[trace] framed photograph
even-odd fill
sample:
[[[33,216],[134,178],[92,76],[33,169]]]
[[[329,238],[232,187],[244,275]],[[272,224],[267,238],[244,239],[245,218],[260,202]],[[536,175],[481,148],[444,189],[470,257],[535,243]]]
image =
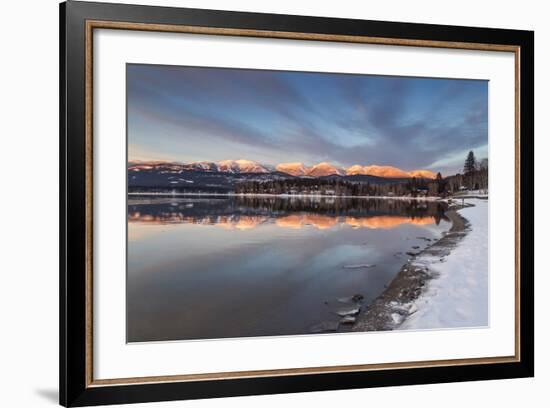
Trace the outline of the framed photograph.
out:
[[[533,191],[534,33],[524,31],[67,1],[60,6],[60,138],[61,230],[60,255],[60,404],[78,406],[522,377],[534,376],[533,279]]]

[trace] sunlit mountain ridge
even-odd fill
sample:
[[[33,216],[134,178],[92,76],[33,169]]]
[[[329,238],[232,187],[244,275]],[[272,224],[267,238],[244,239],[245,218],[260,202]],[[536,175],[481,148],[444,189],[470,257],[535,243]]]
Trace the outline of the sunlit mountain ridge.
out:
[[[358,164],[346,168],[336,166],[328,162],[321,162],[311,166],[307,166],[300,162],[294,162],[280,163],[273,167],[265,165],[255,161],[242,159],[236,160],[225,160],[217,162],[204,161],[185,163],[153,161],[129,162],[128,171],[137,172],[144,170],[174,171],[185,170],[239,174],[265,174],[277,172],[296,177],[354,176],[361,175],[373,176],[385,178],[415,178],[436,179],[436,173],[430,170],[424,169],[405,171],[394,166],[368,165],[363,166]]]

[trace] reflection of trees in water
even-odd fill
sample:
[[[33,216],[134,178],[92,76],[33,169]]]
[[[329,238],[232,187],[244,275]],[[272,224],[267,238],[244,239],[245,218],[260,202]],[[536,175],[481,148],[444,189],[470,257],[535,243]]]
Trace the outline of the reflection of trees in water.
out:
[[[438,225],[441,219],[446,219],[444,212],[446,207],[444,203],[438,202],[411,200],[400,200],[322,197],[284,197],[235,196],[230,198],[222,197],[131,200],[128,206],[128,219],[132,222],[171,223],[241,224],[245,227],[249,225],[257,225],[272,219],[283,219],[288,220],[290,215],[301,215],[303,219],[312,219],[316,215],[322,216],[326,223],[332,218],[358,219],[373,217],[406,217],[412,220],[426,218],[433,219]]]
[[[322,214],[338,216],[371,215],[397,215],[414,217],[421,216],[439,216],[439,220],[444,212],[444,204],[439,202],[412,200],[400,200],[326,197],[291,197],[287,198],[275,197],[241,196],[235,196],[236,204],[245,208],[253,208],[275,213],[281,212],[285,213],[292,212],[312,212]]]

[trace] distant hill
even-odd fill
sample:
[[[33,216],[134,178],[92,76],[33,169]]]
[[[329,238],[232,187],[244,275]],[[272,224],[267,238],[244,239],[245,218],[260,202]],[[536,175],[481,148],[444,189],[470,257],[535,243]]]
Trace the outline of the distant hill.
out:
[[[184,163],[162,162],[134,162],[128,164],[128,191],[169,191],[173,190],[191,192],[232,192],[237,184],[248,181],[266,182],[275,180],[300,178],[313,179],[339,179],[355,183],[390,184],[405,182],[411,179],[405,171],[389,171],[390,176],[383,176],[364,174],[364,169],[354,165],[354,171],[348,172],[329,163],[323,163],[307,168],[301,163],[283,163],[272,168],[253,161],[245,160],[227,160],[219,162],[200,162]],[[432,177],[420,177],[428,180]],[[384,166],[374,166],[379,169]]]

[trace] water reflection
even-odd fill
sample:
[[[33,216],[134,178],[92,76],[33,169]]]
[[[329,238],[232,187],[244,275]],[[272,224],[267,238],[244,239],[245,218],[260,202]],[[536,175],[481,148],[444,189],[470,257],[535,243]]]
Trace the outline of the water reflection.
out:
[[[427,245],[427,239],[435,239],[450,226],[444,215],[444,205],[436,202],[340,198],[221,197],[135,197],[128,200],[128,219],[127,332],[129,342],[301,334],[308,333],[320,324],[336,324],[340,321],[339,308],[349,307],[338,300],[361,294],[363,307],[381,293],[406,260],[405,252]],[[367,268],[349,267],[367,264],[373,267]]]
[[[147,223],[160,224],[185,223],[215,225],[228,229],[247,230],[271,223],[283,228],[297,229],[310,226],[320,229],[331,228],[343,224],[356,228],[389,229],[404,224],[424,225],[439,224],[444,217],[444,204],[437,202],[408,200],[391,200],[340,198],[316,198],[248,197],[237,196],[229,198],[212,197],[208,198],[160,198],[155,199],[141,198],[129,200],[128,219],[130,223]]]

